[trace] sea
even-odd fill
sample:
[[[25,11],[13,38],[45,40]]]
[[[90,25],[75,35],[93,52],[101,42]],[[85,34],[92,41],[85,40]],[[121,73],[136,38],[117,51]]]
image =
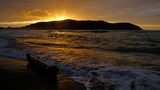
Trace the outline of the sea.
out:
[[[70,79],[71,78],[77,82],[83,83],[86,87],[87,90],[160,90],[160,31],[146,30],[115,30],[117,31],[109,30],[94,31],[74,30],[30,30],[0,30],[0,55],[26,60],[26,54],[28,53],[37,58],[42,62],[50,66],[55,65],[60,69],[60,72],[70,75]]]

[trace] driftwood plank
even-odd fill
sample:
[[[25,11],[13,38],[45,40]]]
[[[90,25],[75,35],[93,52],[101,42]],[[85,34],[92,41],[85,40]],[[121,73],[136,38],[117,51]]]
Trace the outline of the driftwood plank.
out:
[[[57,75],[59,71],[59,69],[55,66],[48,66],[48,65],[41,62],[36,58],[34,57],[30,54],[26,54],[26,55],[28,62],[28,66],[32,68],[36,73],[49,77],[55,79],[57,79]]]

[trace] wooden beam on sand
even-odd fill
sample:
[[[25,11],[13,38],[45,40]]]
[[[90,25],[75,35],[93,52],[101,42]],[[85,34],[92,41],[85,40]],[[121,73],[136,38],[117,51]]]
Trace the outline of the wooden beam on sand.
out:
[[[58,75],[59,69],[55,66],[48,66],[48,65],[41,62],[36,58],[34,57],[30,54],[26,54],[26,55],[28,62],[28,66],[32,68],[35,72],[41,75],[49,77],[56,80],[57,78],[57,73]]]

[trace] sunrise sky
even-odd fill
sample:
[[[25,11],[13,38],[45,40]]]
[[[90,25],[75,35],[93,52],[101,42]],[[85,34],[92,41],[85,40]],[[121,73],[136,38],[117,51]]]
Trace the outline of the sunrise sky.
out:
[[[66,19],[87,20],[104,20],[108,22],[130,22],[139,25],[144,29],[150,29],[154,30],[155,29],[160,30],[160,0],[0,0],[0,27],[16,26],[20,26],[41,21],[45,21],[60,20]]]

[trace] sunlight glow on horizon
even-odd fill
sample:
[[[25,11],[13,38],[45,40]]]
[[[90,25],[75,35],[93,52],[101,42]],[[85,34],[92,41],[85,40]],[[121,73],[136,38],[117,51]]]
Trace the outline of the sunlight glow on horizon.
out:
[[[72,14],[67,12],[65,9],[62,10],[56,13],[52,14],[45,19],[44,21],[59,21],[69,19],[76,19],[77,20],[78,19],[76,15],[76,18],[75,15]]]
[[[44,22],[57,21],[61,21],[69,19],[78,20],[97,20],[95,19],[82,19],[75,17],[74,17],[71,15],[69,15],[65,13],[61,13],[61,14],[52,15],[52,16],[39,20],[26,21],[14,22],[0,22],[0,28],[1,26],[6,27],[20,27],[35,23],[40,22]],[[160,25],[155,25],[141,24],[137,24],[145,30],[159,30],[160,26]],[[105,20],[103,21],[114,23],[116,23],[116,21],[113,22],[112,20]],[[100,20],[99,18],[98,20]]]
[[[54,18],[55,17],[44,20],[41,21],[60,21],[68,19],[72,19],[74,18],[70,18],[66,16],[57,16]]]
[[[56,21],[60,21],[69,19],[78,20],[103,20],[107,22],[113,23],[117,23],[122,21],[118,19],[115,19],[117,20],[111,18],[107,19],[108,20],[101,18],[99,18],[95,19],[97,18],[85,17],[85,16],[73,13],[70,13],[66,10],[64,9],[53,13],[49,13],[48,16],[44,17],[41,17],[34,20],[28,21],[11,22],[0,22],[0,28],[1,26],[4,27],[21,27],[35,23],[40,22],[45,22]],[[154,25],[150,24],[152,25],[144,24],[136,24],[138,25],[144,29],[147,30],[152,30],[150,29],[154,30],[152,29],[156,30],[157,28],[157,31],[160,27],[159,25]]]
[[[55,16],[54,20],[59,21],[67,19],[73,19],[68,17],[69,16],[61,15],[57,15],[56,13],[56,18]]]
[[[67,14],[64,10],[64,12],[53,15],[42,21],[59,21],[69,19],[73,19],[77,20],[78,18],[73,15],[71,15]]]
[[[72,19],[77,20],[79,19],[75,17],[72,16],[74,15],[69,15],[65,13],[67,12],[61,12],[61,13],[49,16],[49,17],[42,18],[38,20],[25,21],[13,22],[0,22],[0,28],[1,26],[4,27],[20,27],[31,24],[39,22],[45,22],[56,21],[60,21],[68,19]]]
[[[0,17],[0,27],[19,27],[34,23],[41,22],[59,21],[68,19],[79,20],[102,20],[110,23],[114,23],[125,22],[135,24],[145,29],[159,29],[160,31],[160,7],[159,9],[160,1],[158,0],[91,0],[93,1],[87,0],[3,0],[0,4],[0,8],[1,12]]]

